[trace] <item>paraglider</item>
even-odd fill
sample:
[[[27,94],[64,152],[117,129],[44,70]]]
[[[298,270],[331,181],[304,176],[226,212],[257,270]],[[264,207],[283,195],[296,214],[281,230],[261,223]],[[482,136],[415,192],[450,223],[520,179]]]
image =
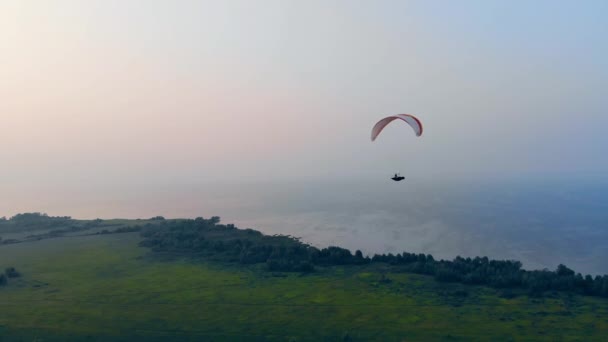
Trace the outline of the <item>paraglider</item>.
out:
[[[402,176],[398,173],[396,173],[391,179],[398,182],[402,180],[406,178]]]
[[[416,117],[412,115],[408,114],[398,114],[383,118],[375,124],[372,130],[371,137],[372,142],[376,140],[379,135],[386,126],[393,121],[398,119],[403,121],[407,123],[413,129],[416,136],[419,137],[423,134],[423,127],[421,121]],[[397,182],[403,180],[405,177],[399,175],[399,173],[395,173],[395,175],[391,179]]]

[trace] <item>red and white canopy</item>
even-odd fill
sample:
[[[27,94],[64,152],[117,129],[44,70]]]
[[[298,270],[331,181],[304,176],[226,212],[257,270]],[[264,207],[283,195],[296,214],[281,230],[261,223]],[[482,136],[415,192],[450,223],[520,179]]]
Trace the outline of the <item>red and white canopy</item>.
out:
[[[371,139],[373,142],[384,128],[391,122],[397,119],[404,121],[412,127],[416,135],[417,136],[421,136],[423,132],[423,127],[419,119],[412,115],[408,114],[396,114],[398,115],[389,116],[382,119],[376,123],[372,130]]]

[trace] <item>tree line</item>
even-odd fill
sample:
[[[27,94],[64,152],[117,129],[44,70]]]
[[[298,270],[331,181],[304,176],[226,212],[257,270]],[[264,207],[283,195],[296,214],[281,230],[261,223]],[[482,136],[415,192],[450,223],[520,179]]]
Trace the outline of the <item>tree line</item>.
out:
[[[66,226],[75,222],[70,216],[50,216],[45,213],[33,212],[35,213],[23,213],[17,214],[9,218],[4,217],[0,217],[0,231],[10,232],[15,231],[23,231],[44,229],[48,229]]]
[[[555,271],[545,270],[523,270],[521,262],[510,260],[491,260],[486,257],[464,258],[459,256],[452,260],[436,260],[432,255],[403,252],[396,254],[376,254],[371,257],[365,256],[358,250],[353,254],[350,250],[334,246],[320,249],[302,242],[298,238],[282,235],[265,235],[253,229],[240,229],[231,224],[220,224],[220,218],[216,216],[207,219],[202,218],[177,220],[163,220],[158,224],[147,224],[143,226],[140,233],[143,239],[139,245],[150,248],[154,253],[166,253],[197,257],[204,257],[215,260],[245,264],[265,264],[269,271],[298,272],[311,272],[320,266],[349,265],[359,265],[373,263],[383,263],[408,272],[429,275],[441,282],[455,282],[506,289],[526,289],[530,295],[541,295],[546,291],[564,291],[590,295],[608,297],[608,275],[593,277],[589,275],[584,276],[560,264]]]

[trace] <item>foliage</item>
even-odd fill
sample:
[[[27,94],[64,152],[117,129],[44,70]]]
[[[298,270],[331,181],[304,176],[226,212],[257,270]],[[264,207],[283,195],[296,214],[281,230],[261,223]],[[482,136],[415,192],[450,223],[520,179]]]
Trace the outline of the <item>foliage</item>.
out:
[[[59,216],[53,217],[43,213],[33,212],[35,213],[23,213],[17,214],[8,219],[4,219],[0,220],[0,230],[8,232],[15,231],[21,231],[45,229],[49,229],[57,227],[63,227],[75,221],[68,216]]]
[[[268,236],[252,229],[239,229],[232,225],[222,225],[218,216],[206,219],[200,217],[193,220],[173,220],[163,221],[158,225],[147,224],[143,227],[141,235],[144,239],[139,245],[151,248],[155,252],[161,252],[200,257],[208,257],[212,259],[245,264],[265,263],[269,271],[312,272],[316,266],[331,266],[373,263],[387,264],[403,271],[434,276],[437,281],[489,286],[500,289],[525,289],[532,295],[538,296],[548,291],[566,291],[582,294],[608,297],[608,276],[585,277],[560,264],[556,271],[540,270],[531,271],[523,270],[521,262],[510,260],[491,260],[486,257],[467,258],[457,257],[453,261],[442,260],[436,261],[432,255],[408,253],[374,255],[371,259],[358,251],[353,255],[348,249],[333,246],[321,249],[303,243],[294,237],[279,235]]]
[[[6,277],[11,278],[15,278],[20,277],[20,273],[13,267],[9,267],[5,269],[5,273]]]
[[[213,217],[205,219],[199,217],[193,220],[163,220],[157,226],[149,223],[143,226],[141,234],[144,239],[139,245],[149,247],[156,252],[165,252],[183,255],[212,257],[216,259],[247,264],[266,263],[269,270],[274,271],[291,271],[308,272],[312,271],[315,261],[321,262],[330,255],[314,254],[316,249],[294,238],[280,235],[268,236],[251,229],[238,229],[231,224],[225,225],[219,224],[219,217]]]

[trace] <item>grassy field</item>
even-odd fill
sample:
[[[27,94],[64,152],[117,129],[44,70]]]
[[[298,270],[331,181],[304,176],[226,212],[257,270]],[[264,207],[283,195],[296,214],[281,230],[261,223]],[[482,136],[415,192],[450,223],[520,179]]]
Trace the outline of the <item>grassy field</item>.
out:
[[[197,262],[152,259],[146,249],[137,247],[139,233],[55,238],[0,247],[0,267],[15,266],[23,277],[10,280],[9,285],[0,289],[0,334],[2,341],[99,340],[312,341],[413,341],[426,340],[603,341],[608,335],[608,300],[598,298],[556,294],[540,299],[519,296],[510,299],[502,298],[498,290],[455,284],[441,284],[426,276],[387,271],[377,264],[322,269],[312,275],[269,273],[260,268]],[[381,281],[383,272],[390,281]]]

